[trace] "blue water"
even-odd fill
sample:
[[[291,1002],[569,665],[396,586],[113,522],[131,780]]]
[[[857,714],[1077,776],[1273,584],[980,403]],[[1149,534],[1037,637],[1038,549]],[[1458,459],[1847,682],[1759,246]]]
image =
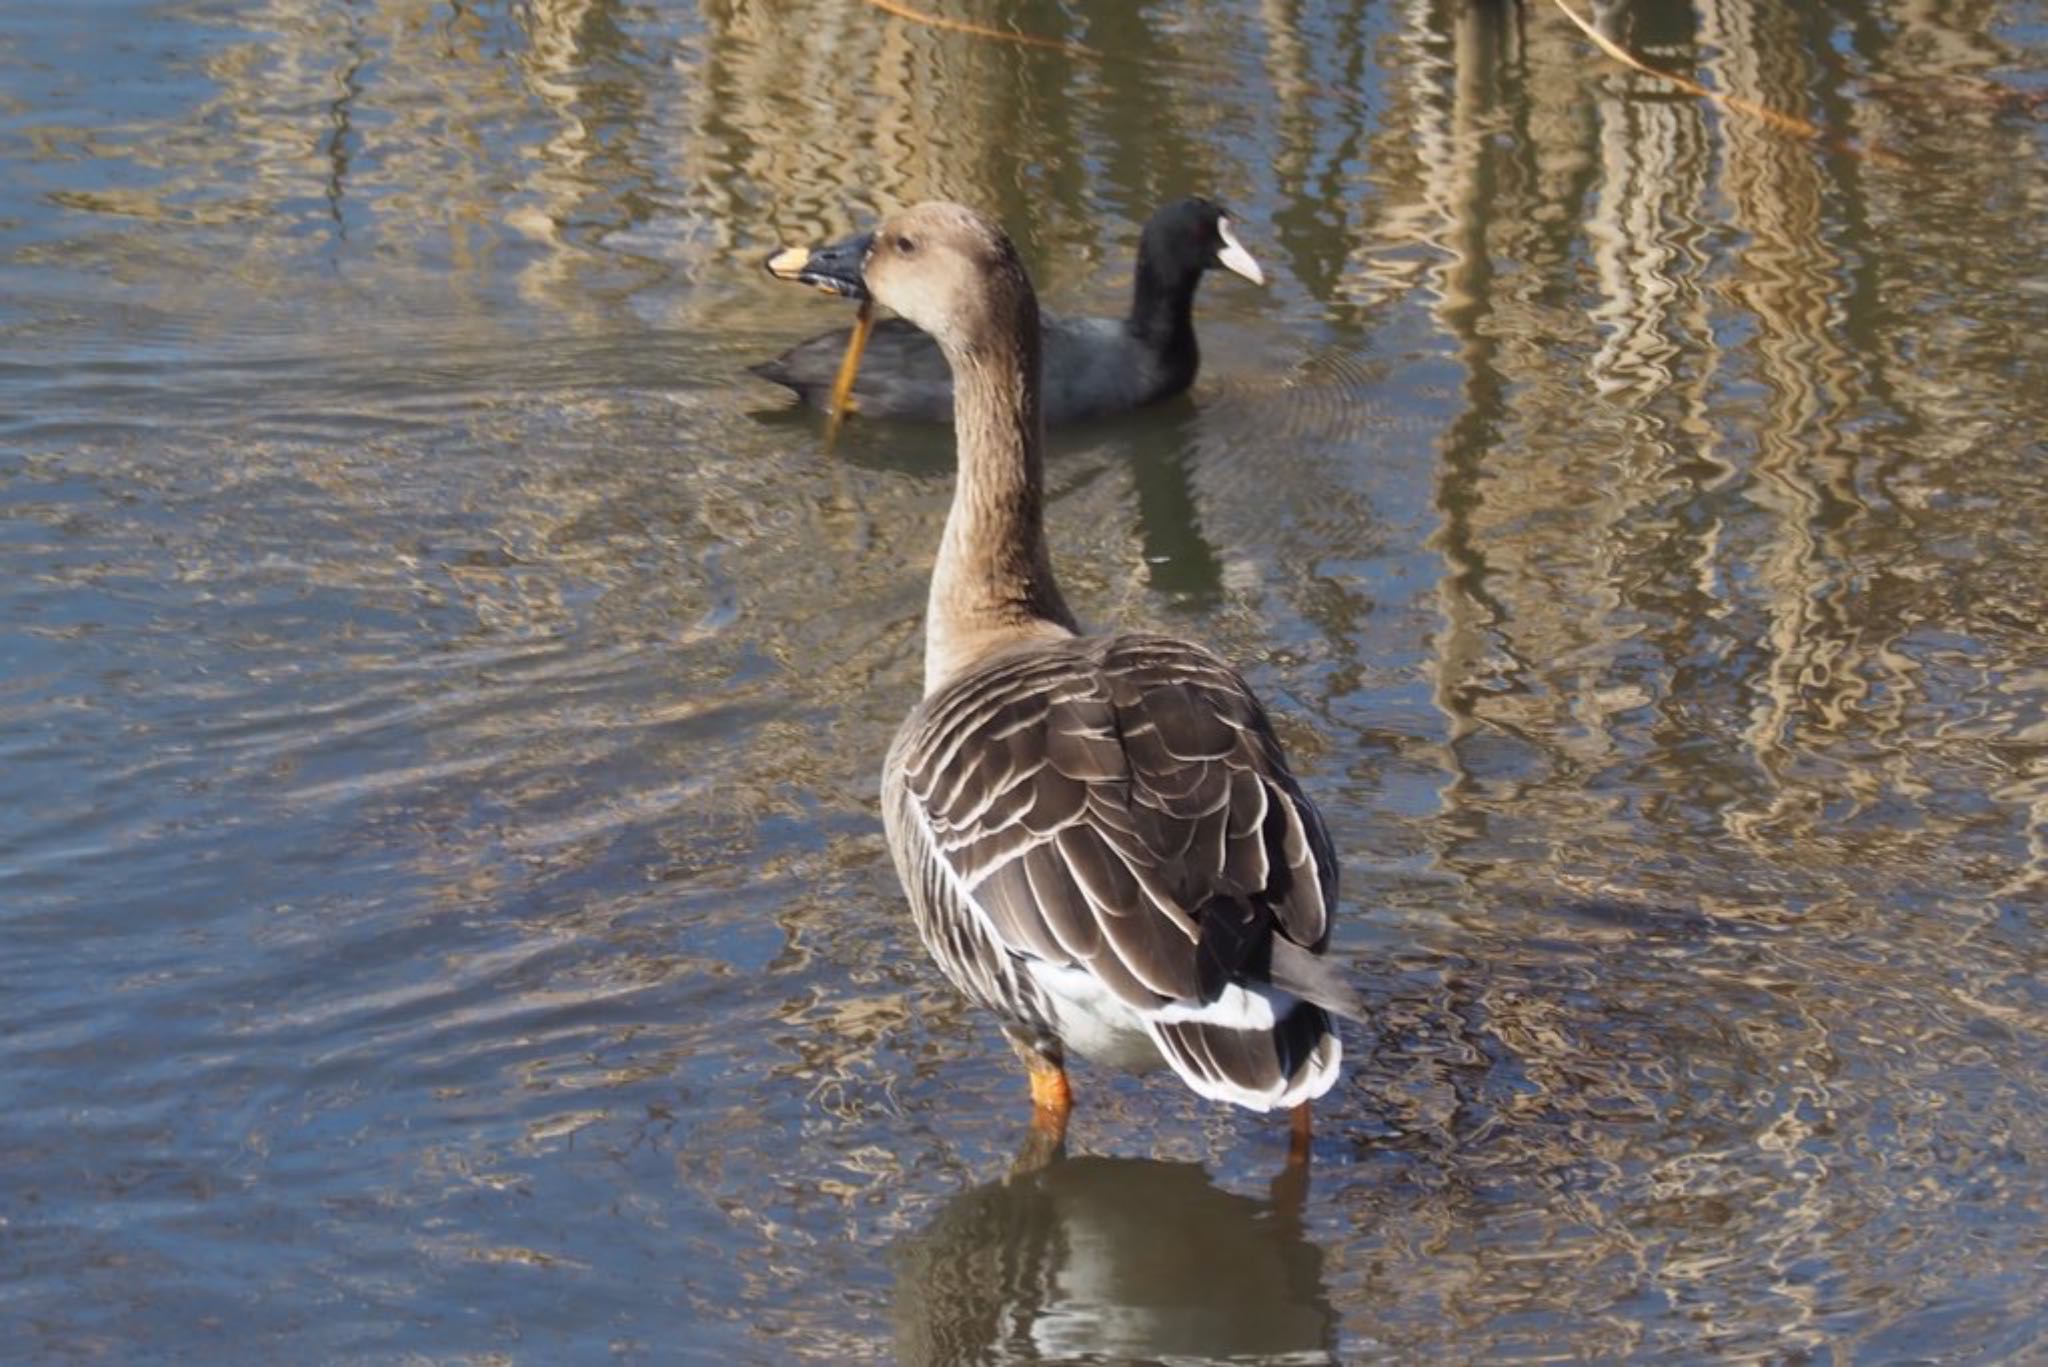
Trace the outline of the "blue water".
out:
[[[797,1361],[2029,1361],[2042,1354],[2044,699],[2042,152],[2040,5],[1621,6],[1614,31],[1652,61],[1824,128],[1805,140],[1603,62],[1548,4],[1148,8],[961,3],[943,13],[1085,47],[1050,53],[843,6],[229,4],[0,5],[0,1166],[0,1322],[24,1359]],[[837,236],[881,208],[944,194],[1002,215],[1057,309],[1116,312],[1149,207],[1193,188],[1228,201],[1273,283],[1203,287],[1204,374],[1190,398],[1055,440],[1050,519],[1063,584],[1087,620],[1183,631],[1244,662],[1327,817],[1346,867],[1338,950],[1380,1017],[1321,1111],[1311,1178],[1290,1186],[1281,1125],[1083,1067],[1069,1161],[1013,1181],[1024,1088],[991,1023],[954,1001],[911,937],[874,811],[882,750],[918,690],[923,587],[951,477],[949,433],[856,420],[837,438],[743,368],[846,314],[757,271],[771,246]]]

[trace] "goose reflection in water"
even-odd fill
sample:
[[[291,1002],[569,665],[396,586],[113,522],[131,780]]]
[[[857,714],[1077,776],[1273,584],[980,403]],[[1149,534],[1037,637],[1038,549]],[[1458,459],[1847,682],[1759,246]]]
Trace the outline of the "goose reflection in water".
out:
[[[1307,1170],[1293,1167],[1276,1178],[1265,1200],[1221,1190],[1198,1163],[1086,1156],[1063,1159],[964,1192],[896,1250],[895,1316],[897,1360],[908,1365],[996,1362],[1255,1359],[1334,1364],[1335,1321],[1323,1283],[1323,1253],[1301,1229]]]

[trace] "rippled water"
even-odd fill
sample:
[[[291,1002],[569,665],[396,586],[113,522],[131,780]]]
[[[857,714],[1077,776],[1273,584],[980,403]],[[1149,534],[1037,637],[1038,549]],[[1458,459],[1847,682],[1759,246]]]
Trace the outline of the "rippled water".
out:
[[[2048,535],[2043,8],[2038,3],[1616,6],[1609,29],[1651,61],[1825,130],[1807,139],[1605,63],[1550,4],[1073,6],[958,0],[943,14],[1068,44],[1051,51],[834,5],[142,3],[0,7],[0,1091],[0,1323],[30,1358],[825,1360],[2034,1360],[2048,1349],[2042,897],[2048,881]],[[1274,1123],[1085,1069],[1070,1162],[1011,1182],[1023,1087],[989,1022],[956,1004],[913,944],[881,843],[872,790],[889,733],[916,693],[923,582],[950,478],[948,433],[857,421],[837,442],[742,367],[846,314],[757,273],[759,255],[938,193],[1001,213],[1057,308],[1116,311],[1143,215],[1190,188],[1231,202],[1274,285],[1204,288],[1205,375],[1190,399],[1056,441],[1052,531],[1069,597],[1089,619],[1183,630],[1241,659],[1273,706],[1347,865],[1340,948],[1384,1021],[1322,1109],[1311,1182],[1289,1184]]]

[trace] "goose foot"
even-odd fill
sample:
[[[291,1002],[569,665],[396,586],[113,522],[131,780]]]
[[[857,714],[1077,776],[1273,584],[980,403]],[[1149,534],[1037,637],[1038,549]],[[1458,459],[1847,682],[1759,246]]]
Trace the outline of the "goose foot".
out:
[[[1313,1124],[1310,1102],[1300,1102],[1290,1110],[1290,1135],[1288,1157],[1289,1166],[1307,1167],[1311,1157]]]
[[[1289,1149],[1286,1164],[1269,1184],[1269,1195],[1277,1211],[1285,1218],[1298,1226],[1303,1214],[1309,1185],[1312,1129],[1310,1103],[1303,1102],[1291,1109]]]
[[[1057,1046],[1018,1034],[1005,1034],[1027,1071],[1033,1108],[1031,1127],[1033,1143],[1054,1150],[1063,1149],[1068,1120],[1073,1104],[1071,1087]]]
[[[1073,1103],[1070,1082],[1061,1063],[1036,1057],[1029,1065],[1030,1088],[1033,1105],[1032,1129],[1045,1134],[1057,1142],[1063,1142]]]

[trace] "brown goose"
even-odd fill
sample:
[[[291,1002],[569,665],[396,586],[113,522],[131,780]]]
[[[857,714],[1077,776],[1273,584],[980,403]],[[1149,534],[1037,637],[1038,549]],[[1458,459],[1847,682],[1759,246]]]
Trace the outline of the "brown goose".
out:
[[[1252,691],[1228,664],[1197,644],[1146,634],[1082,635],[1054,580],[1042,528],[1039,317],[1033,289],[1008,237],[988,219],[956,204],[928,203],[892,216],[870,235],[813,252],[799,279],[890,308],[935,338],[953,370],[958,482],[930,585],[923,699],[898,730],[883,771],[883,813],[890,846],[921,938],[949,979],[971,999],[994,1011],[1031,1073],[1036,1131],[1058,1144],[1072,1103],[1063,1065],[1066,1050],[1122,1067],[1168,1064],[1198,1094],[1259,1110],[1294,1108],[1294,1155],[1307,1157],[1308,1103],[1336,1081],[1342,1051],[1328,1012],[1364,1018],[1356,999],[1322,958],[1336,895],[1337,865],[1321,820],[1288,771],[1280,743]]]

